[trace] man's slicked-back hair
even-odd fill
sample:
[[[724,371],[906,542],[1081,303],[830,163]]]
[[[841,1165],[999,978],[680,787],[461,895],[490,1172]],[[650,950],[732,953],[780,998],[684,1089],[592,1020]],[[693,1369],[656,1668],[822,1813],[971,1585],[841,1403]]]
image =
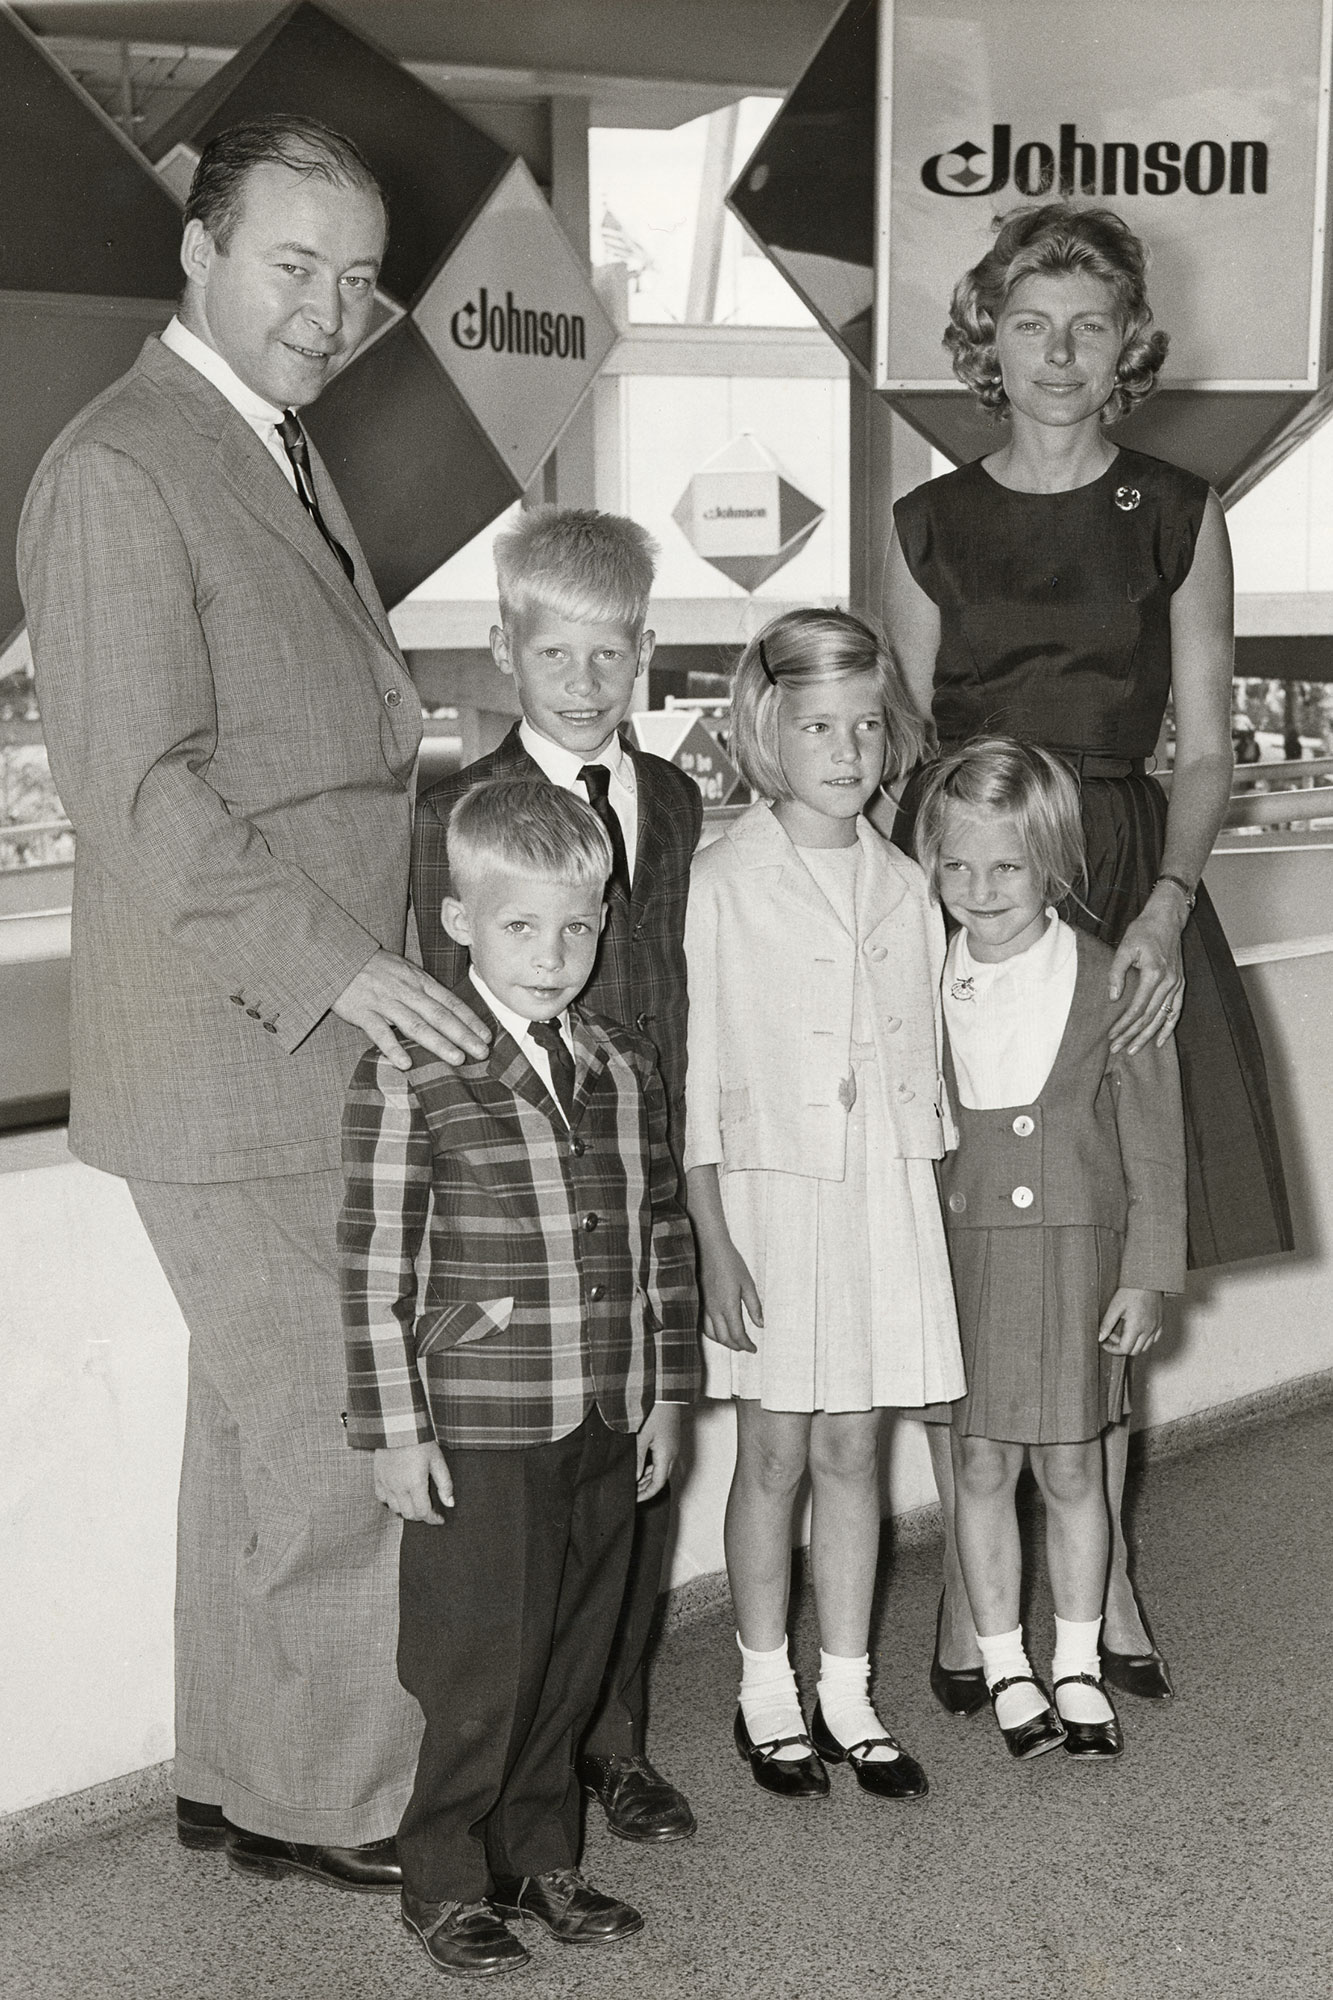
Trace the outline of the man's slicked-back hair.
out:
[[[914,852],[937,898],[946,815],[951,804],[973,814],[1011,817],[1017,822],[1023,844],[1043,882],[1043,895],[1054,904],[1075,896],[1086,875],[1086,855],[1078,784],[1068,766],[1048,749],[1004,737],[976,737],[930,766],[919,796],[914,832]]]
[[[455,895],[465,896],[467,885],[488,869],[600,890],[613,870],[611,840],[598,817],[582,799],[545,779],[509,778],[475,784],[458,801],[450,814],[446,834],[448,868]]]
[[[580,622],[623,622],[638,628],[646,617],[659,547],[647,530],[629,518],[594,510],[545,506],[524,510],[496,536],[493,548],[502,621],[534,604]]]
[[[184,213],[184,221],[199,220],[219,250],[225,252],[241,215],[246,177],[260,165],[277,165],[301,175],[375,194],[388,214],[386,197],[369,163],[351,140],[316,119],[282,112],[264,115],[224,129],[205,145],[194,174]]]

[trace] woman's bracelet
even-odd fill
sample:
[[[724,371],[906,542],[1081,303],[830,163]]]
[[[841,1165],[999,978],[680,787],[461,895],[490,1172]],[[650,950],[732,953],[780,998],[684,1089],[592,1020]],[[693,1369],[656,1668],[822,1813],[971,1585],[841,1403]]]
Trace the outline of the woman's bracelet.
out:
[[[1194,912],[1198,893],[1182,878],[1172,873],[1162,872],[1155,879],[1155,884],[1165,882],[1171,884],[1181,892],[1188,912]]]

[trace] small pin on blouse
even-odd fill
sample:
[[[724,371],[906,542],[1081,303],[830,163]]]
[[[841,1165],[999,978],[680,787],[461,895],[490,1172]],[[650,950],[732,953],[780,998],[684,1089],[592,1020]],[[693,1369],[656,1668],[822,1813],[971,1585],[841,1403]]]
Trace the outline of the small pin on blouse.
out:
[[[1139,507],[1141,500],[1141,494],[1139,489],[1127,486],[1121,486],[1116,489],[1113,497],[1114,503],[1121,511],[1128,512],[1133,511]]]
[[[975,985],[974,976],[967,976],[954,979],[951,984],[951,997],[957,1001],[972,1001],[975,997]]]

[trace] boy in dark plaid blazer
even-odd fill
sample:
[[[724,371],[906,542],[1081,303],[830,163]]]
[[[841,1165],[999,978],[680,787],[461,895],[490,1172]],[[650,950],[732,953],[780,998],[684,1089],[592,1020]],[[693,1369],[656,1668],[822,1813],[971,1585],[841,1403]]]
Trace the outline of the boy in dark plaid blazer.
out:
[[[585,1000],[601,1014],[648,1037],[656,1049],[667,1096],[670,1145],[679,1164],[684,1128],[687,1004],[683,933],[690,864],[700,833],[703,806],[694,781],[664,760],[639,751],[619,734],[636,682],[653,655],[653,633],[645,628],[656,547],[634,521],[587,510],[528,510],[495,541],[501,622],[490,634],[495,663],[514,678],[524,717],[494,752],[419,797],[414,828],[412,893],[425,970],[451,989],[466,977],[467,951],[441,922],[441,904],[451,891],[444,833],[452,808],[472,783],[491,778],[541,775],[593,804],[616,845],[606,922]],[[653,1842],[689,1837],[696,1825],[687,1799],[648,1762],[645,1741],[645,1659],[662,1576],[670,1516],[667,1491],[639,1507],[624,1610],[601,1698],[580,1758],[580,1774],[620,1838]]]
[[[600,931],[612,842],[588,806],[539,779],[478,786],[451,816],[445,925],[472,954],[467,996],[492,1032],[488,1056],[453,1067],[408,1043],[409,1070],[370,1049],[350,1083],[344,1121],[345,1200],[340,1228],[352,1446],[374,1450],[378,1494],[404,1518],[400,1573],[399,1674],[427,1720],[413,1794],[399,1831],[404,1918],[440,1969],[482,1977],[527,1959],[502,1917],[533,1917],[564,1943],[611,1943],[642,1927],[638,1912],[589,1886],[578,1871],[578,1787],[572,1755],[595,1705],[621,1606],[638,1496],[663,1485],[678,1447],[679,1405],[693,1399],[698,1367],[693,1245],[666,1136],[667,1103],[650,1044],[570,1004],[589,977]]]

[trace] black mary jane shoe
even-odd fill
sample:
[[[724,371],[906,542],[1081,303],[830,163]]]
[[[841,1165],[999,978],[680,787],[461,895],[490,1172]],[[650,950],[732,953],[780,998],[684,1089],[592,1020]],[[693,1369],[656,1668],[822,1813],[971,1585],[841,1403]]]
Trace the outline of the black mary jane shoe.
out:
[[[1047,1706],[1037,1715],[1011,1727],[997,1723],[1011,1755],[1017,1760],[1030,1760],[1058,1747],[1066,1741],[1066,1727],[1051,1703],[1041,1682],[1031,1673],[1004,1677],[989,1688],[989,1697],[993,1707],[999,1694],[1018,1684],[1032,1684],[1046,1698]]]
[[[930,1670],[929,1681],[932,1693],[946,1712],[960,1718],[971,1716],[985,1707],[989,1698],[983,1669],[979,1667],[962,1670],[947,1669],[940,1660],[940,1644],[944,1599],[942,1592],[937,1613],[935,1648]]]
[[[775,1795],[791,1798],[827,1796],[829,1790],[828,1774],[809,1737],[803,1733],[755,1744],[750,1737],[742,1711],[738,1706],[734,1726],[734,1738],[738,1754],[748,1762],[756,1784]],[[804,1745],[809,1754],[798,1759],[785,1760],[777,1758],[774,1752],[794,1744]]]
[[[908,1800],[923,1797],[929,1791],[925,1771],[886,1731],[844,1748],[834,1737],[822,1715],[822,1706],[817,1703],[810,1725],[810,1738],[817,1755],[826,1762],[849,1762],[861,1789],[876,1796],[898,1800]],[[895,1758],[884,1760],[870,1759],[866,1753],[882,1743],[899,1752]]]
[[[1061,1717],[1066,1736],[1065,1749],[1070,1756],[1083,1759],[1104,1759],[1119,1756],[1123,1750],[1123,1737],[1118,1718],[1112,1709],[1112,1716],[1106,1721],[1090,1723],[1077,1722]],[[1058,1690],[1065,1685],[1080,1684],[1092,1688],[1109,1701],[1103,1682],[1094,1675],[1081,1673],[1062,1677],[1054,1683],[1053,1693],[1058,1695]]]

